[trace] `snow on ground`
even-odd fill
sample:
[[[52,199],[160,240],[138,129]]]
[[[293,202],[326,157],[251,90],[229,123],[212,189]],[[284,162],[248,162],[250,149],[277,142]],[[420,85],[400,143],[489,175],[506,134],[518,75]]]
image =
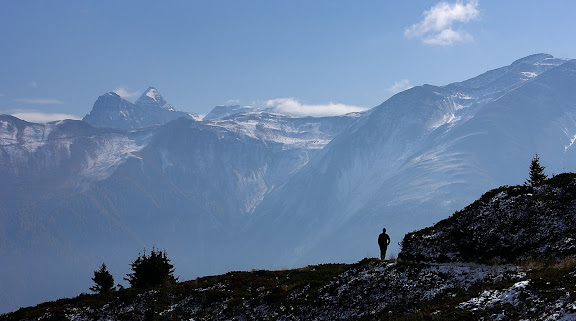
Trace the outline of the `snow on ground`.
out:
[[[576,298],[574,293],[567,292],[559,298],[550,303],[537,292],[539,291],[529,288],[533,281],[529,279],[517,282],[505,289],[494,289],[484,290],[477,296],[465,302],[460,303],[457,307],[462,310],[475,311],[483,311],[496,308],[499,312],[492,315],[492,319],[497,320],[508,320],[506,314],[507,306],[512,306],[516,310],[524,310],[528,313],[536,315],[538,317],[532,317],[531,320],[563,321],[572,320],[576,320]]]
[[[526,286],[530,283],[530,280],[524,280],[516,283],[509,288],[504,290],[485,290],[477,297],[473,298],[466,302],[460,303],[458,307],[462,309],[471,310],[473,311],[495,306],[497,304],[503,304],[508,303],[518,307],[520,301],[519,296],[526,290]]]

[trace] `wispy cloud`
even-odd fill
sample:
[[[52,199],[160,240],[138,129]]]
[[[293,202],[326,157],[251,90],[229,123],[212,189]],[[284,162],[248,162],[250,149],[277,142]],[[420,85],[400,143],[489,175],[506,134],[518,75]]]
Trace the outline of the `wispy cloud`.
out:
[[[395,94],[411,88],[413,87],[408,79],[403,79],[397,81],[392,85],[385,90],[389,92],[390,93]]]
[[[34,89],[38,88],[38,83],[36,81],[32,81],[28,83],[28,86],[32,88],[36,88]]]
[[[466,3],[460,2],[453,3],[441,2],[435,5],[423,13],[424,19],[418,23],[411,26],[404,31],[405,36],[409,38],[418,37],[426,44],[447,46],[459,42],[468,42],[473,41],[473,37],[466,31],[462,29],[455,29],[455,27],[459,27],[463,24],[470,22],[472,20],[479,19],[480,13],[478,9],[478,2],[474,0]]]
[[[120,87],[112,91],[114,92],[123,98],[129,98],[134,97],[139,95],[140,93],[136,91],[132,92],[131,92],[124,88]]]
[[[29,122],[40,123],[44,123],[61,120],[68,119],[72,119],[77,120],[81,119],[80,117],[73,115],[61,113],[48,113],[33,111],[23,111],[19,112],[14,112],[10,115],[25,120]]]
[[[367,110],[367,108],[357,106],[334,103],[311,105],[313,104],[303,104],[293,98],[280,98],[276,99],[273,99],[266,101],[266,107],[272,108],[279,113],[302,116],[334,116],[354,112],[359,112]]]
[[[62,100],[57,99],[45,98],[16,98],[18,99],[13,99],[14,102],[18,102],[30,104],[48,105],[63,104]]]

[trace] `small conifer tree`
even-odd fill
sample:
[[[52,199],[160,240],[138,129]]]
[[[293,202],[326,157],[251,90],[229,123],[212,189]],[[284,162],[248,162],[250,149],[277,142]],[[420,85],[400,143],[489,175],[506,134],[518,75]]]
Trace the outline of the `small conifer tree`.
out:
[[[111,292],[115,290],[114,285],[114,279],[111,273],[107,269],[107,268],[104,262],[98,270],[94,271],[94,277],[91,279],[94,281],[95,285],[89,288],[91,291],[102,294]]]
[[[164,284],[176,282],[178,280],[173,276],[174,268],[167,256],[166,251],[162,252],[153,248],[149,256],[148,256],[144,250],[144,254],[139,254],[138,258],[131,263],[131,267],[132,273],[127,274],[127,278],[123,278],[130,283],[131,287],[136,288],[146,288],[164,285]]]
[[[539,156],[537,153],[534,158],[532,160],[529,169],[529,179],[527,179],[526,184],[527,185],[531,185],[529,186],[536,187],[542,185],[545,180],[547,179],[547,175],[544,172],[545,167],[540,164]]]

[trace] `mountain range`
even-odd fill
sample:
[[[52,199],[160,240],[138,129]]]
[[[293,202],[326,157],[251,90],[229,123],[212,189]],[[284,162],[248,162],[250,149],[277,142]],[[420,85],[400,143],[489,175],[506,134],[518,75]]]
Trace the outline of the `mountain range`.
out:
[[[91,112],[81,120],[93,126],[98,127],[124,128],[125,129],[139,128],[162,124],[181,117],[192,119],[199,119],[199,115],[178,111],[171,105],[167,103],[157,90],[153,87],[149,87],[134,104],[122,98],[113,91],[99,97],[95,103]]]
[[[423,85],[399,93],[367,112],[321,118],[280,115],[271,111],[234,106],[218,106],[208,119],[175,110],[152,86],[134,104],[111,92],[99,97],[92,110],[82,121],[68,120],[37,125],[6,115],[0,116],[0,260],[0,276],[0,312],[47,299],[73,295],[89,289],[91,272],[104,261],[115,275],[127,274],[131,257],[152,246],[167,250],[184,278],[241,269],[264,268],[331,262],[349,262],[377,253],[376,239],[382,227],[387,227],[393,240],[392,252],[399,250],[395,244],[404,234],[447,217],[493,187],[524,182],[531,158],[538,152],[549,174],[576,170],[574,143],[576,136],[576,61],[538,53],[462,82],[441,86]]]

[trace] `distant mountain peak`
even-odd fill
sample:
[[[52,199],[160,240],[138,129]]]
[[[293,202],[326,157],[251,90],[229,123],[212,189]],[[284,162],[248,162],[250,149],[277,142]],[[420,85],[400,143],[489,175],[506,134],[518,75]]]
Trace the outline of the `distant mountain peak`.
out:
[[[533,54],[517,60],[512,63],[512,65],[523,64],[534,64],[539,62],[545,59],[554,59],[553,55],[542,53],[538,53],[540,54]]]
[[[145,106],[156,106],[168,110],[173,111],[177,111],[172,105],[168,104],[162,96],[155,87],[150,86],[140,97],[135,103],[136,105]]]
[[[526,81],[531,80],[550,69],[563,64],[570,59],[556,58],[549,54],[539,53],[520,58],[509,65],[488,71],[476,77],[460,82],[450,84],[444,87],[477,98],[482,97],[487,98],[492,96],[492,99],[499,97],[504,93],[521,85]]]
[[[121,99],[121,96],[120,96],[116,93],[112,91],[110,92],[109,92],[100,96],[102,97],[102,96],[106,97],[108,96],[115,97],[120,97]]]
[[[146,96],[151,98],[157,102],[164,101],[163,97],[161,95],[157,90],[155,87],[150,86],[143,94],[143,96]]]
[[[169,104],[165,100],[155,87],[149,87],[134,104],[124,99],[115,92],[111,92],[101,95],[95,103],[91,112],[82,119],[93,126],[101,127],[124,128],[141,128],[165,123],[180,117],[184,117],[190,119],[197,119],[198,116],[189,113],[178,111]]]
[[[230,105],[218,105],[208,114],[204,118],[204,120],[208,120],[222,118],[233,115],[242,113],[253,112],[257,112],[262,110],[252,106]]]

